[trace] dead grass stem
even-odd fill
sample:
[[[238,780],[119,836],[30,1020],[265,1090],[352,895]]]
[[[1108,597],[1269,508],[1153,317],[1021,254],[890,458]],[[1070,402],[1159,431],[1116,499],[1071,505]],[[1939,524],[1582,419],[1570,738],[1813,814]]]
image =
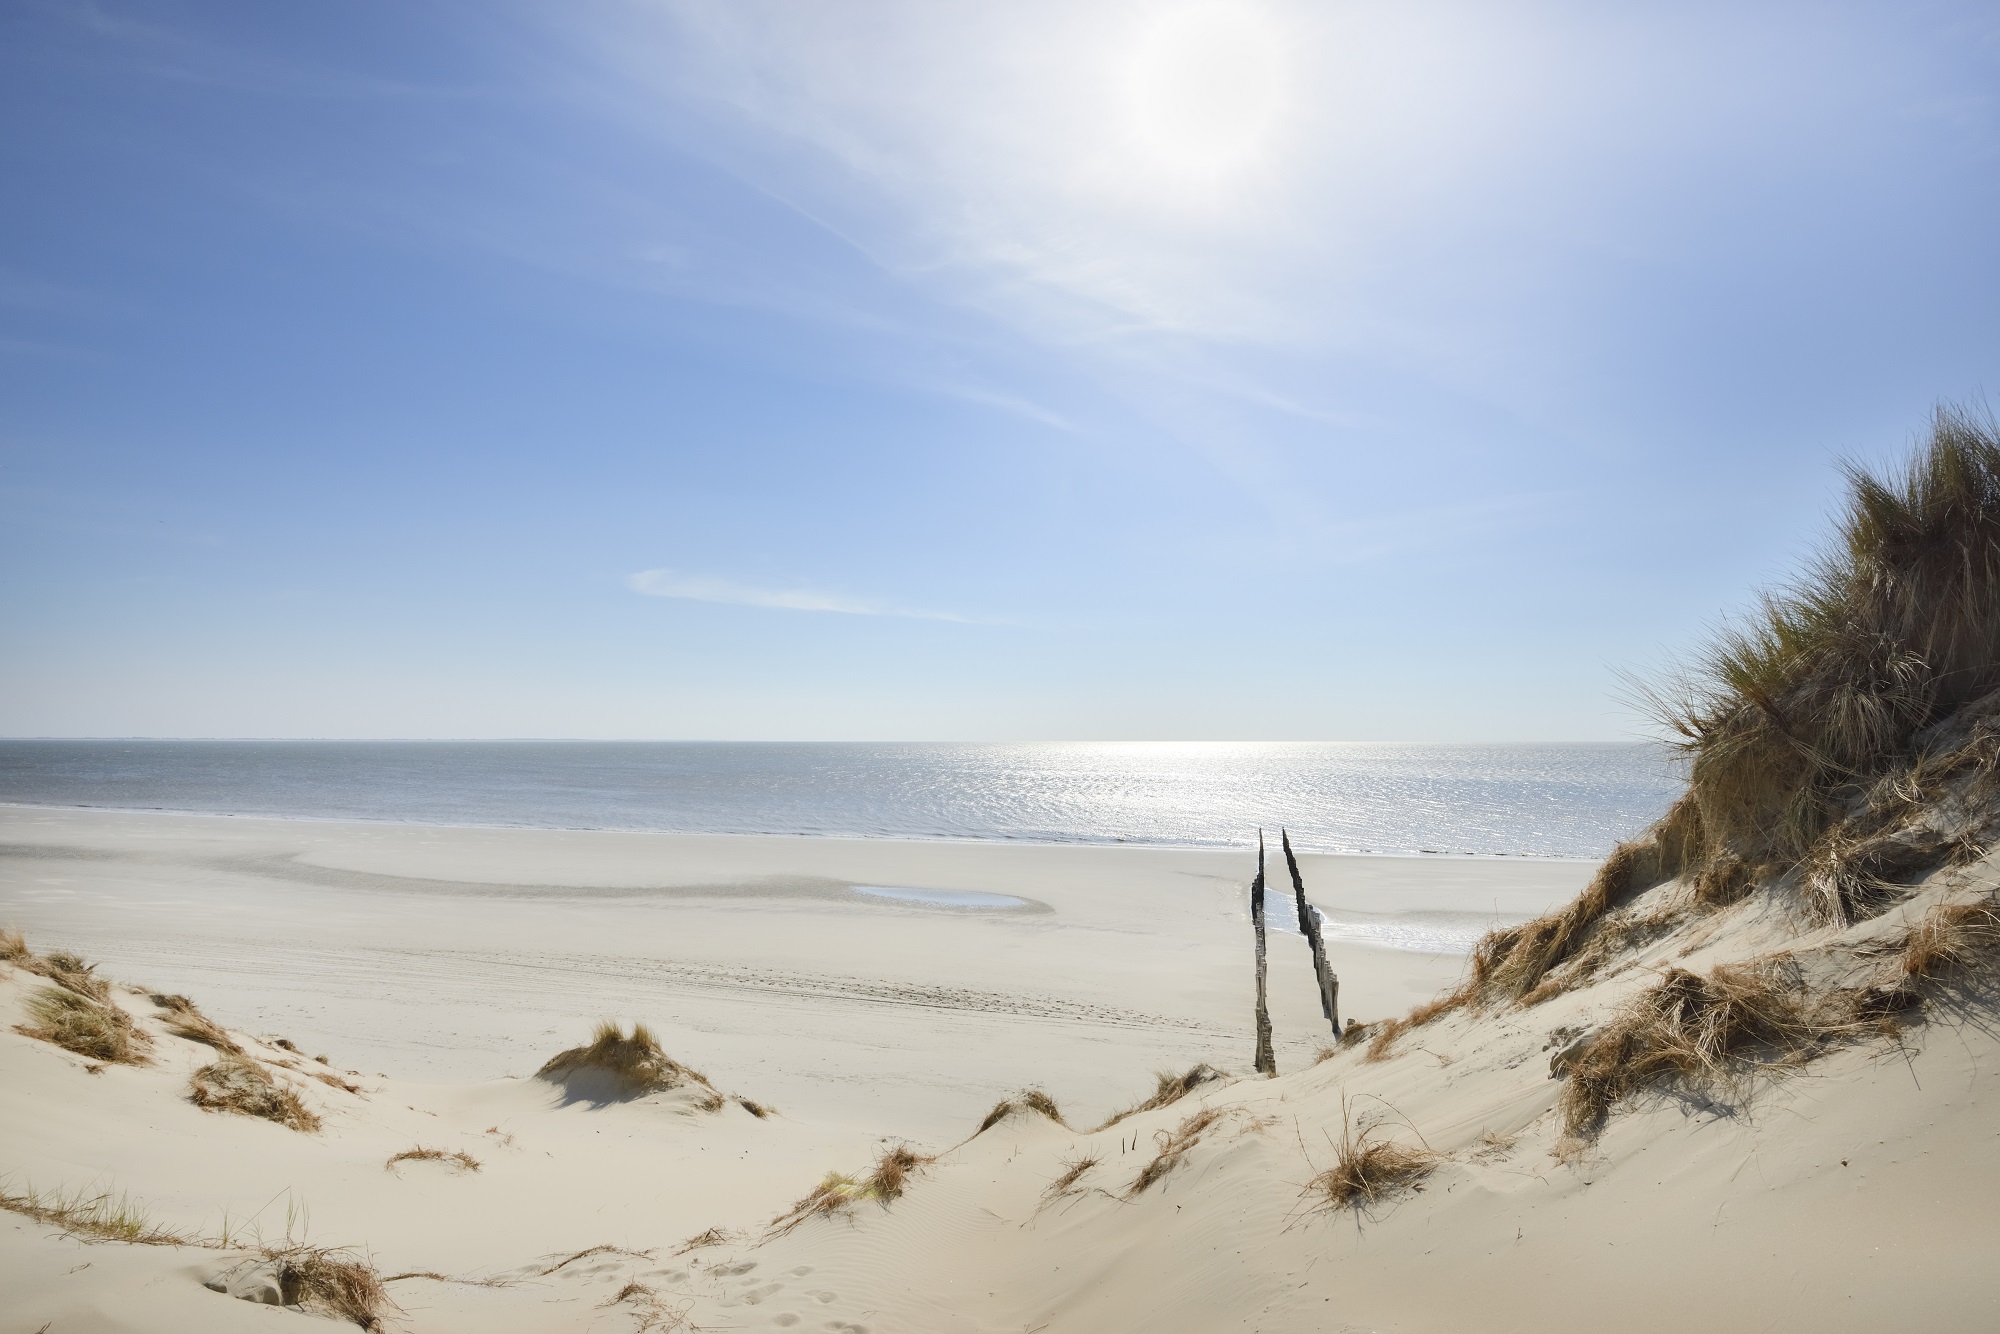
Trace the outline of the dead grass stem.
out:
[[[1205,1063],[1198,1063],[1179,1075],[1166,1070],[1156,1073],[1156,1089],[1149,1097],[1112,1115],[1094,1129],[1093,1133],[1110,1127],[1131,1116],[1171,1105],[1203,1086],[1227,1079],[1228,1074]]]
[[[726,1245],[740,1239],[740,1234],[718,1227],[713,1227],[683,1241],[674,1252],[676,1256],[688,1254],[696,1250]]]
[[[1064,1160],[1064,1170],[1045,1188],[1044,1197],[1052,1199],[1069,1193],[1082,1177],[1099,1165],[1101,1158],[1096,1155],[1086,1155]]]
[[[393,1171],[398,1163],[409,1161],[435,1161],[455,1165],[459,1171],[475,1172],[481,1169],[480,1161],[465,1151],[452,1151],[422,1146],[416,1146],[391,1156],[385,1163],[385,1170]]]
[[[1217,1108],[1205,1107],[1191,1114],[1171,1131],[1163,1130],[1155,1132],[1156,1155],[1141,1171],[1128,1188],[1127,1197],[1136,1197],[1161,1180],[1181,1165],[1205,1132],[1222,1120],[1223,1112]]]

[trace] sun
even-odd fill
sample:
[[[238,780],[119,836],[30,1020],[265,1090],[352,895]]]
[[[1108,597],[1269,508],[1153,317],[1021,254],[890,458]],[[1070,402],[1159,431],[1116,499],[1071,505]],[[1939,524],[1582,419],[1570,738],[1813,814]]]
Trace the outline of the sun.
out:
[[[1267,11],[1245,3],[1206,3],[1173,10],[1154,19],[1140,39],[1130,65],[1129,96],[1139,147],[1159,168],[1176,174],[1213,177],[1259,156],[1272,137],[1285,93],[1286,54],[1279,30]]]

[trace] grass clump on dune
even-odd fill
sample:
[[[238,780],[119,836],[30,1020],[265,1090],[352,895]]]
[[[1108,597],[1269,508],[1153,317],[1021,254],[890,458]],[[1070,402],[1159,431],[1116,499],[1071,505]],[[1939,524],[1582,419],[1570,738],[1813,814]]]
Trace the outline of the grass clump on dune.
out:
[[[1356,1131],[1343,1101],[1343,1125],[1334,1165],[1315,1175],[1307,1188],[1321,1195],[1336,1210],[1365,1208],[1400,1190],[1415,1187],[1442,1161],[1442,1156],[1425,1146],[1413,1146],[1377,1137],[1378,1125]]]
[[[1457,1005],[1488,1000],[1539,1002],[1586,978],[1612,945],[1584,954],[1607,917],[1644,891],[1677,876],[1686,884],[1685,909],[1705,912],[1735,903],[1759,885],[1773,886],[1811,924],[1847,924],[1878,914],[1902,896],[1906,883],[1950,858],[1977,855],[2000,784],[2000,567],[2000,424],[1948,406],[1935,413],[1927,438],[1902,468],[1880,476],[1850,465],[1847,501],[1832,542],[1793,582],[1763,596],[1753,616],[1719,633],[1711,647],[1675,680],[1641,692],[1688,765],[1688,790],[1651,829],[1615,849],[1577,901],[1539,919],[1490,933],[1475,950],[1469,984],[1448,1000]],[[1968,828],[1940,828],[1941,797],[1953,792],[1974,798]]]
[[[1899,998],[1871,991],[1839,990],[1816,996],[1804,982],[1797,961],[1785,954],[1718,967],[1705,976],[1671,967],[1658,983],[1633,997],[1554,1072],[1568,1079],[1558,1101],[1566,1137],[1574,1144],[1595,1135],[1614,1104],[1639,1092],[1676,1083],[1704,1095],[1728,1084],[1738,1071],[1799,1063],[1836,1040],[1879,1030]]]
[[[595,1076],[609,1080],[623,1096],[632,1097],[691,1086],[700,1090],[699,1103],[702,1110],[717,1111],[727,1104],[705,1075],[668,1057],[644,1023],[635,1024],[628,1036],[617,1023],[603,1022],[596,1027],[590,1044],[564,1051],[549,1060],[536,1074],[541,1079],[566,1084],[578,1078]]]
[[[221,1027],[201,1012],[189,998],[179,995],[152,993],[147,997],[154,1005],[167,1012],[164,1025],[169,1033],[206,1045],[226,1055],[243,1056],[243,1049]]]
[[[2000,904],[1985,902],[1936,905],[1908,933],[1900,960],[1901,972],[1909,978],[1938,978],[1969,969],[1978,962],[2000,953]]]
[[[39,988],[26,1002],[34,1024],[17,1026],[17,1032],[43,1040],[90,1059],[119,1064],[144,1064],[149,1059],[144,1051],[151,1041],[121,1008],[108,1000],[96,1000],[67,987],[49,986]]]
[[[1011,1098],[999,1101],[980,1123],[973,1137],[984,1133],[1010,1116],[1023,1113],[1042,1116],[1060,1126],[1067,1126],[1056,1103],[1047,1093],[1039,1089],[1027,1089]]]
[[[416,1146],[392,1155],[384,1164],[386,1170],[394,1171],[398,1163],[408,1161],[439,1162],[454,1166],[461,1171],[478,1172],[482,1165],[478,1159],[463,1151],[450,1151],[422,1146]]]
[[[1096,1155],[1085,1155],[1064,1161],[1064,1170],[1044,1189],[1044,1198],[1053,1199],[1070,1193],[1081,1179],[1100,1164],[1101,1158]]]
[[[346,1251],[299,1245],[265,1248],[262,1257],[276,1268],[286,1304],[353,1323],[366,1330],[381,1329],[385,1313],[396,1308],[375,1268]]]
[[[1115,1125],[1131,1116],[1172,1105],[1202,1086],[1230,1078],[1227,1074],[1205,1063],[1199,1063],[1179,1075],[1164,1070],[1156,1073],[1156,1090],[1147,1098],[1110,1116],[1095,1129],[1099,1131]]]
[[[53,951],[46,955],[37,955],[29,949],[22,933],[17,930],[0,930],[0,960],[41,976],[81,996],[101,1003],[109,1001],[109,984],[96,975],[95,967],[69,951]]]
[[[1222,1120],[1223,1112],[1213,1108],[1203,1108],[1190,1115],[1171,1131],[1162,1130],[1155,1133],[1157,1154],[1141,1171],[1128,1188],[1127,1196],[1138,1196],[1180,1166],[1205,1132]]]
[[[255,1061],[238,1056],[226,1056],[221,1060],[196,1070],[190,1078],[190,1100],[203,1110],[233,1113],[273,1121],[304,1134],[320,1130],[320,1118],[305,1105],[294,1090],[273,1080],[263,1067]]]
[[[919,1154],[907,1146],[899,1144],[884,1150],[867,1176],[858,1179],[843,1173],[828,1173],[809,1194],[771,1222],[771,1236],[785,1235],[813,1217],[829,1217],[846,1212],[857,1202],[873,1199],[885,1205],[902,1196],[910,1179],[937,1160],[932,1156]]]

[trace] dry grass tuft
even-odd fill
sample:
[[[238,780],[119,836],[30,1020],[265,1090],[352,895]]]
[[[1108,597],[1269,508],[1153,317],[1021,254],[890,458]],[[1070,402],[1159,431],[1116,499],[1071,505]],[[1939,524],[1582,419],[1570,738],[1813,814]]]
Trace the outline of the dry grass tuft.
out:
[[[1155,1132],[1157,1156],[1144,1167],[1127,1190],[1128,1197],[1139,1195],[1179,1167],[1204,1133],[1222,1119],[1223,1113],[1215,1108],[1202,1108],[1186,1118],[1172,1131],[1163,1130]]]
[[[707,1230],[683,1241],[674,1252],[676,1256],[688,1254],[696,1250],[727,1245],[739,1239],[739,1234],[717,1227]]]
[[[320,1130],[320,1118],[306,1106],[293,1089],[275,1082],[259,1063],[242,1057],[225,1057],[220,1061],[198,1069],[190,1078],[190,1099],[203,1110],[228,1112],[269,1120],[305,1134]]]
[[[537,1072],[539,1078],[562,1083],[578,1075],[601,1074],[615,1081],[629,1097],[694,1085],[704,1091],[699,1102],[703,1110],[719,1111],[726,1103],[705,1075],[668,1057],[645,1025],[635,1023],[629,1036],[614,1022],[599,1023],[589,1044],[560,1052]]]
[[[1082,1177],[1099,1165],[1101,1158],[1096,1155],[1087,1155],[1064,1161],[1064,1171],[1045,1188],[1044,1198],[1051,1199],[1067,1194],[1073,1190]]]
[[[20,1194],[0,1189],[0,1208],[61,1228],[74,1235],[91,1239],[150,1245],[195,1245],[196,1239],[156,1224],[148,1213],[123,1194],[113,1197],[108,1191],[89,1195],[81,1191],[44,1193],[30,1187]]]
[[[18,1032],[53,1044],[92,1060],[124,1064],[146,1064],[150,1037],[135,1027],[123,1009],[107,1000],[98,1000],[69,987],[45,986],[33,993],[27,1002],[30,1015],[36,1022],[31,1026],[17,1026]]]
[[[880,1156],[872,1172],[864,1183],[864,1194],[886,1203],[903,1195],[908,1178],[936,1161],[934,1156],[919,1155],[903,1144],[886,1149]]]
[[[1399,1190],[1417,1187],[1442,1159],[1427,1147],[1408,1145],[1376,1137],[1377,1125],[1356,1132],[1343,1105],[1343,1130],[1334,1165],[1312,1178],[1308,1188],[1322,1195],[1334,1210],[1367,1208]]]
[[[463,1151],[450,1151],[422,1146],[416,1146],[391,1156],[385,1163],[385,1170],[393,1170],[398,1163],[406,1161],[436,1161],[454,1165],[461,1171],[475,1172],[480,1170],[482,1165],[475,1157]]]
[[[166,1011],[168,1016],[164,1021],[167,1031],[177,1036],[206,1045],[226,1055],[243,1056],[243,1049],[220,1026],[199,1011],[192,1001],[183,996],[153,993],[148,996],[154,1005]]]
[[[1146,1099],[1114,1114],[1095,1128],[1097,1132],[1110,1127],[1133,1115],[1171,1105],[1203,1086],[1230,1078],[1226,1073],[1204,1063],[1198,1063],[1179,1075],[1164,1070],[1156,1074],[1156,1090]]]
[[[278,1266],[282,1291],[304,1309],[349,1321],[367,1330],[381,1329],[386,1312],[397,1309],[374,1268],[344,1251],[297,1245],[264,1249],[264,1257]]]
[[[1349,1025],[1350,1032],[1358,1027],[1370,1038],[1363,1060],[1370,1063],[1383,1061],[1393,1054],[1394,1043],[1404,1034],[1469,1005],[1476,994],[1476,988],[1470,983],[1418,1006],[1403,1018],[1381,1021],[1371,1025]],[[1344,1033],[1338,1047],[1344,1047],[1361,1040],[1361,1036]]]
[[[1616,1103],[1638,1092],[1676,1081],[1703,1092],[1727,1085],[1742,1070],[1799,1063],[1838,1039],[1879,1030],[1887,1013],[1900,1006],[1870,1004],[1871,992],[1839,991],[1815,998],[1806,987],[1796,961],[1786,954],[1719,967],[1705,977],[1670,967],[1657,985],[1631,998],[1604,1027],[1573,1051],[1563,1068],[1568,1080],[1559,1101],[1566,1137],[1580,1142],[1594,1135]]]
[[[66,951],[55,951],[38,958],[30,955],[23,966],[78,994],[101,1003],[109,1002],[109,984],[95,974],[95,965],[88,964],[79,957]]]
[[[766,1104],[762,1104],[747,1098],[738,1096],[733,1099],[742,1109],[758,1119],[766,1119],[776,1113],[776,1108]]]
[[[671,1305],[650,1287],[635,1281],[625,1284],[614,1296],[599,1304],[601,1309],[629,1304],[633,1309],[630,1313],[636,1318],[635,1334],[643,1334],[656,1330],[672,1331],[692,1327],[688,1314],[693,1302],[684,1298],[679,1305]]]
[[[1369,1040],[1363,1058],[1365,1062],[1374,1063],[1388,1059],[1393,1053],[1393,1044],[1410,1026],[1405,1019],[1388,1019],[1368,1026]]]
[[[859,1180],[843,1173],[828,1173],[810,1193],[772,1221],[770,1236],[786,1235],[810,1218],[842,1214],[859,1201],[874,1199],[885,1205],[903,1195],[909,1179],[936,1161],[935,1157],[918,1154],[904,1145],[896,1145],[883,1151],[869,1175]]]
[[[772,1220],[771,1235],[778,1236],[787,1234],[811,1218],[823,1216],[829,1217],[846,1211],[861,1194],[863,1189],[860,1183],[846,1174],[829,1172],[812,1190],[789,1209]]]
[[[974,1139],[1015,1113],[1029,1113],[1042,1116],[1058,1125],[1067,1126],[1056,1103],[1047,1093],[1039,1089],[1028,1089],[997,1103],[982,1121],[973,1135]]]
[[[2000,950],[2000,905],[1989,902],[1934,906],[1908,933],[1901,956],[1901,971],[1908,978],[1936,978],[1965,970]]]
[[[556,1263],[536,1272],[538,1277],[546,1277],[557,1272],[578,1261],[600,1254],[613,1254],[631,1256],[637,1258],[652,1259],[654,1252],[650,1250],[636,1251],[610,1244],[599,1244],[573,1253]]]
[[[34,957],[26,944],[25,937],[18,929],[8,928],[0,928],[0,962],[21,966]]]

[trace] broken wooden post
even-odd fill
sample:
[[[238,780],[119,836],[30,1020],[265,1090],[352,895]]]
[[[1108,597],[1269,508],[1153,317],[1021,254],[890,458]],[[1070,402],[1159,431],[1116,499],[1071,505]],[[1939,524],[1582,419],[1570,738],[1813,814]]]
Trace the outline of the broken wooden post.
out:
[[[1333,1036],[1338,1039],[1342,1033],[1338,1015],[1338,977],[1331,971],[1326,955],[1317,911],[1307,902],[1300,870],[1286,831],[1281,826],[1281,838],[1295,894],[1296,908],[1301,933],[1309,944],[1322,1000],[1323,1015],[1331,1024]]]
[[[1264,837],[1260,828],[1259,834],[1257,871],[1251,888],[1251,913],[1255,937],[1256,997],[1255,1021],[1256,1037],[1255,1069],[1257,1073],[1272,1076],[1276,1074],[1275,1060],[1272,1048],[1272,1032],[1267,1006],[1267,961],[1264,893],[1266,881]]]

